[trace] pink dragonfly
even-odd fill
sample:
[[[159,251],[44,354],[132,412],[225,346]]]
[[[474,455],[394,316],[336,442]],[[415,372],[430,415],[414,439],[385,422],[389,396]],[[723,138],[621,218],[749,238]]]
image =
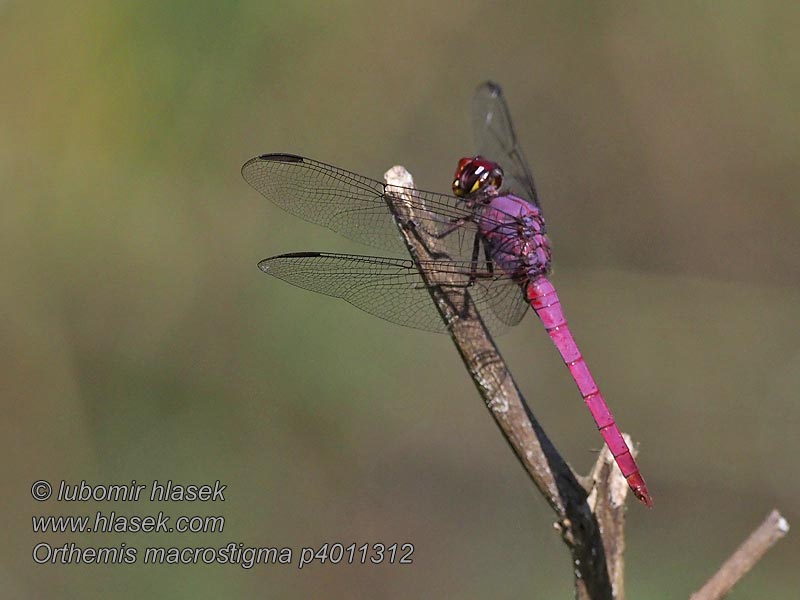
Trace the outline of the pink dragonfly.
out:
[[[641,473],[567,325],[556,290],[549,280],[551,250],[533,179],[516,138],[506,102],[498,85],[488,82],[478,88],[472,105],[479,155],[460,159],[452,187],[455,197],[412,188],[402,189],[405,204],[413,210],[415,227],[443,244],[434,261],[421,265],[427,271],[446,272],[464,292],[464,302],[473,302],[494,334],[519,323],[530,306],[539,317],[570,372],[598,428],[635,496],[650,507],[653,503]],[[387,186],[383,182],[303,157],[287,154],[265,154],[249,160],[242,168],[243,177],[256,190],[288,212],[362,242],[393,250],[404,247],[386,200]],[[302,288],[341,298],[367,312],[401,325],[445,333],[446,328],[414,263],[407,259],[315,252],[277,255],[259,262],[261,270]]]

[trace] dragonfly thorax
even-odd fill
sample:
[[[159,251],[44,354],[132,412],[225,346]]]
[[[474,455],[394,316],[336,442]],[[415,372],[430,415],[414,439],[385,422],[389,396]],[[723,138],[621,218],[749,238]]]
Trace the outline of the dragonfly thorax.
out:
[[[452,187],[454,194],[461,198],[473,195],[479,192],[499,191],[503,181],[503,171],[499,164],[479,156],[463,158],[459,161]]]
[[[476,222],[496,266],[512,277],[526,277],[533,280],[550,272],[551,253],[550,242],[547,236],[544,219],[539,207],[513,194],[504,194],[492,197],[476,216]]]

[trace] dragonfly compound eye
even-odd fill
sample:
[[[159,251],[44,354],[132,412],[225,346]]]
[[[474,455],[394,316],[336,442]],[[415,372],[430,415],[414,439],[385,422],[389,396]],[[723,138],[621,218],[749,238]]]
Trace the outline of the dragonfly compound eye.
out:
[[[465,197],[476,193],[490,186],[498,190],[502,186],[503,172],[499,165],[480,156],[462,158],[459,162],[453,184],[453,193],[459,197]]]

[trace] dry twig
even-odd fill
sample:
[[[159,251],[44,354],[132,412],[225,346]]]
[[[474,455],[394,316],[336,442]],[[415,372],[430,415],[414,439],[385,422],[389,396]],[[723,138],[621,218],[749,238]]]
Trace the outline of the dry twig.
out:
[[[594,513],[587,501],[587,491],[547,437],[527,405],[482,320],[462,288],[444,273],[425,271],[425,261],[432,261],[437,250],[437,240],[419,229],[413,211],[405,200],[402,188],[413,188],[412,176],[402,167],[394,167],[384,175],[389,188],[386,200],[412,257],[415,261],[466,367],[497,424],[536,486],[555,512],[558,519],[557,526],[572,555],[577,599],[619,599],[623,597],[622,574],[624,503],[628,487],[609,455],[602,454],[592,476]]]
[[[613,596],[617,600],[624,599],[625,503],[630,487],[619,469],[609,448],[605,444],[590,474],[592,490],[588,498],[588,503],[599,524],[606,554]],[[636,449],[628,435],[623,433],[627,445],[636,457]]]
[[[780,514],[777,510],[773,510],[759,527],[755,530],[751,534],[708,581],[703,587],[692,595],[690,600],[718,600],[727,595],[735,585],[761,558],[778,540],[785,536],[789,529],[789,524]]]
[[[629,489],[608,448],[604,447],[584,486],[550,441],[527,405],[479,314],[456,279],[444,273],[425,269],[440,251],[438,240],[418,228],[414,213],[403,194],[403,188],[414,187],[412,176],[402,167],[394,167],[385,174],[388,191],[386,200],[408,249],[424,280],[466,367],[497,424],[536,486],[557,515],[556,525],[571,553],[574,568],[576,597],[580,600],[598,599],[624,600],[625,502]],[[788,523],[774,510],[764,522],[691,600],[715,600],[723,597],[734,585],[788,529]],[[633,449],[633,443],[626,434],[626,443]]]

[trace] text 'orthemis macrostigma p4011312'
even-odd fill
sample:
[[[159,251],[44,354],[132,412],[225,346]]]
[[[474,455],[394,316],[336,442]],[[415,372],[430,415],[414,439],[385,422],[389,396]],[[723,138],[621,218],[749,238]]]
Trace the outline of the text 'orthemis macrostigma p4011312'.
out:
[[[499,86],[488,81],[478,88],[473,103],[473,117],[479,155],[460,159],[452,186],[454,196],[410,188],[401,190],[405,203],[414,213],[414,227],[442,243],[433,260],[419,267],[407,259],[315,252],[283,254],[259,262],[261,270],[302,288],[344,299],[358,307],[397,324],[445,333],[447,327],[433,303],[419,270],[446,272],[465,291],[491,329],[496,332],[520,322],[529,305],[539,317],[570,372],[605,441],[634,494],[649,507],[653,502],[640,471],[567,325],[556,290],[549,280],[551,249],[533,179],[514,132],[508,108]],[[361,242],[393,250],[403,247],[393,212],[389,210],[385,183],[310,159],[290,154],[265,154],[249,160],[242,168],[244,179],[262,195],[289,212]]]

